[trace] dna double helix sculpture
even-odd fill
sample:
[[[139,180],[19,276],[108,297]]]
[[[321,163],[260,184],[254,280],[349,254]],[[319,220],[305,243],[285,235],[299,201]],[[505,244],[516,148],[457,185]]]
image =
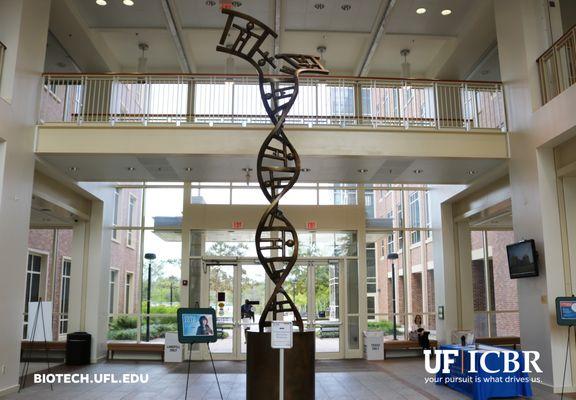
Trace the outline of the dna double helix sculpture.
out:
[[[265,306],[259,322],[259,328],[262,333],[272,323],[267,318],[270,313],[275,321],[278,314],[292,313],[294,324],[304,331],[304,324],[298,308],[282,286],[298,258],[298,238],[296,230],[290,221],[286,218],[279,205],[280,200],[297,182],[301,169],[300,157],[284,131],[284,123],[298,95],[300,74],[329,74],[316,56],[297,54],[279,54],[272,56],[264,49],[267,39],[273,40],[278,36],[272,29],[251,16],[228,9],[223,9],[221,13],[228,14],[227,21],[218,46],[217,51],[240,57],[250,63],[257,71],[261,99],[267,114],[274,126],[260,148],[257,160],[257,174],[260,187],[270,204],[261,218],[257,227],[255,240],[257,255],[266,273],[274,284],[274,289]],[[265,66],[279,72],[279,75],[264,75]]]

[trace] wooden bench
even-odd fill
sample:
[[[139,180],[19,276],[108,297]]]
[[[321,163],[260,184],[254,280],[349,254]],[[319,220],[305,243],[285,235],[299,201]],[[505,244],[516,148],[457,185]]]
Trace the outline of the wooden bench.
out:
[[[515,351],[521,345],[520,341],[520,337],[510,336],[505,337],[490,337],[476,338],[476,343],[486,345],[492,346],[507,347],[512,347]]]
[[[157,353],[161,355],[162,361],[164,361],[164,351],[165,345],[162,343],[134,343],[130,342],[126,343],[120,342],[108,342],[107,345],[107,359],[113,359],[115,352],[121,352],[144,353]]]
[[[28,361],[32,362],[46,359],[50,361],[58,362],[65,360],[66,342],[50,341],[46,342],[42,341],[37,341],[33,342],[29,341],[21,341],[21,361]],[[34,358],[33,354],[38,355]]]
[[[386,355],[387,351],[398,351],[413,350],[417,350],[422,352],[423,350],[417,341],[407,340],[385,340],[384,343],[384,359],[386,359]],[[436,340],[430,340],[430,347],[433,349],[437,348],[438,344]]]

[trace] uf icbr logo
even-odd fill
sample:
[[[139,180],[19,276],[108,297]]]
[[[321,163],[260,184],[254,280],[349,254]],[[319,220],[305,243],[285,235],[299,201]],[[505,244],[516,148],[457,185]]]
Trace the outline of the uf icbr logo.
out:
[[[524,356],[523,363],[520,360],[520,353],[515,351],[479,351],[473,350],[468,352],[470,357],[468,359],[469,363],[466,370],[470,373],[478,373],[477,367],[478,363],[475,361],[479,360],[479,366],[483,372],[492,373],[497,373],[501,372],[508,373],[514,373],[522,370],[523,373],[543,373],[537,363],[541,354],[537,351],[522,351]],[[455,363],[455,359],[459,354],[460,350],[435,350],[436,359],[434,366],[431,366],[431,350],[424,350],[425,360],[425,368],[428,373],[432,374],[439,373],[441,368],[443,373],[449,373],[451,365]],[[503,370],[488,368],[486,360],[491,355],[503,359]]]

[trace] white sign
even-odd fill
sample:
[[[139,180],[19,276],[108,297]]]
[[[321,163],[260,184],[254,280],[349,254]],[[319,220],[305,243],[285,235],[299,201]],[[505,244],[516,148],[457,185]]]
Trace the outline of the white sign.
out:
[[[178,362],[178,363],[182,362],[182,346],[178,340],[178,336],[177,332],[167,332],[165,335],[165,343],[164,362]]]
[[[289,349],[293,347],[293,323],[288,321],[272,321],[271,343],[271,347],[275,349]]]
[[[40,302],[28,302],[28,318],[27,339],[34,342],[51,341],[53,340],[52,333],[52,302],[44,301]]]

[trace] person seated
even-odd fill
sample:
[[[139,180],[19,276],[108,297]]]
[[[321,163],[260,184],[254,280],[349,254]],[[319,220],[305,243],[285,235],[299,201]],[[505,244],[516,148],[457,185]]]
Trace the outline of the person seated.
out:
[[[423,324],[422,316],[418,314],[414,319],[414,326],[412,330],[409,334],[409,339],[411,340],[418,341],[419,345],[425,350],[430,348],[430,343],[429,336],[430,332],[425,330],[422,326]]]

